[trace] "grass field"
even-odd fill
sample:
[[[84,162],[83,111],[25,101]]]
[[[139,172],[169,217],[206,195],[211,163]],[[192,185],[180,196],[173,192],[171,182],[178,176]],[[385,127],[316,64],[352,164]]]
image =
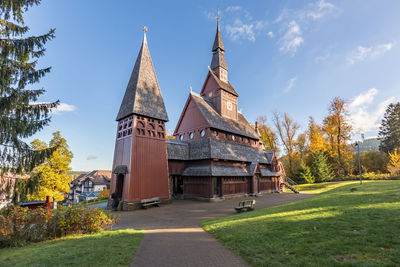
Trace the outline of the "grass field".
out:
[[[143,236],[143,232],[130,229],[125,230],[105,231],[91,235],[73,236],[55,240],[32,244],[24,247],[18,248],[0,249],[0,266],[128,266],[132,260],[135,252]]]
[[[323,192],[313,197],[304,200],[270,208],[258,210],[222,218],[203,221],[201,226],[218,239],[226,246],[253,266],[396,266],[400,266],[400,181],[366,181],[361,185],[357,182],[330,183],[311,185],[300,185],[304,189],[311,193]]]

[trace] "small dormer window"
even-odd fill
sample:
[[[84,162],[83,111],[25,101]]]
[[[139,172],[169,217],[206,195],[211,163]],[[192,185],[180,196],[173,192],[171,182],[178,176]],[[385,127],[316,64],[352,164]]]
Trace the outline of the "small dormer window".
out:
[[[227,82],[228,80],[228,74],[226,70],[222,68],[220,68],[220,80],[225,81],[223,82]]]

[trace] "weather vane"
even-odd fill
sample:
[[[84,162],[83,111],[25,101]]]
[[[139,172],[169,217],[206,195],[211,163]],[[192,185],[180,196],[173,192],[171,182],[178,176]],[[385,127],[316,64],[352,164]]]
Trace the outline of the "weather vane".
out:
[[[142,29],[145,33],[149,30],[148,29],[145,25]]]

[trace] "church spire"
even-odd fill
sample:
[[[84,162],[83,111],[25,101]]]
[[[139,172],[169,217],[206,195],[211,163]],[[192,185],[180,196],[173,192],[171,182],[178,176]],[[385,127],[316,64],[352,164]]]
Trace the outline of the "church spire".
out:
[[[210,66],[213,71],[218,77],[219,78],[224,81],[227,82],[227,73],[228,69],[225,58],[224,53],[225,50],[224,47],[221,35],[219,21],[220,19],[218,14],[217,21],[217,29],[212,50],[213,55],[212,58],[211,66]]]
[[[147,28],[143,27],[144,34],[141,48],[138,55],[122,102],[117,117],[117,121],[133,114],[141,115],[165,121],[168,121],[168,118],[161,92],[157,79],[148,47],[146,34]]]

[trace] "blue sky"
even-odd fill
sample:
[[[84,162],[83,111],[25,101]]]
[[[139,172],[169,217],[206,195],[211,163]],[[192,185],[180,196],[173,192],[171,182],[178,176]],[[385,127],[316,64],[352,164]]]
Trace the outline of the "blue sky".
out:
[[[49,43],[46,56],[39,62],[44,66],[52,66],[54,70],[39,83],[48,91],[39,101],[50,101],[58,99],[63,103],[52,117],[51,124],[33,137],[47,141],[51,140],[51,133],[59,129],[66,138],[74,155],[72,169],[77,170],[111,169],[115,142],[116,124],[115,119],[142,41],[142,27],[147,26],[149,47],[170,120],[166,128],[173,131],[192,86],[193,90],[199,92],[207,73],[207,67],[211,61],[211,48],[215,33],[217,6],[221,9],[221,28],[229,71],[229,80],[239,94],[239,108],[250,122],[254,122],[257,116],[264,115],[271,119],[274,111],[286,112],[305,129],[310,115],[320,122],[327,113],[328,104],[336,95],[349,100],[350,117],[355,125],[355,138],[363,131],[367,137],[377,135],[377,127],[388,103],[400,100],[400,1],[395,0],[375,1],[327,1],[137,1],[117,0],[111,1],[43,0],[41,5],[26,13],[26,23],[31,29],[32,34],[44,33],[51,27],[56,28],[56,38]]]

